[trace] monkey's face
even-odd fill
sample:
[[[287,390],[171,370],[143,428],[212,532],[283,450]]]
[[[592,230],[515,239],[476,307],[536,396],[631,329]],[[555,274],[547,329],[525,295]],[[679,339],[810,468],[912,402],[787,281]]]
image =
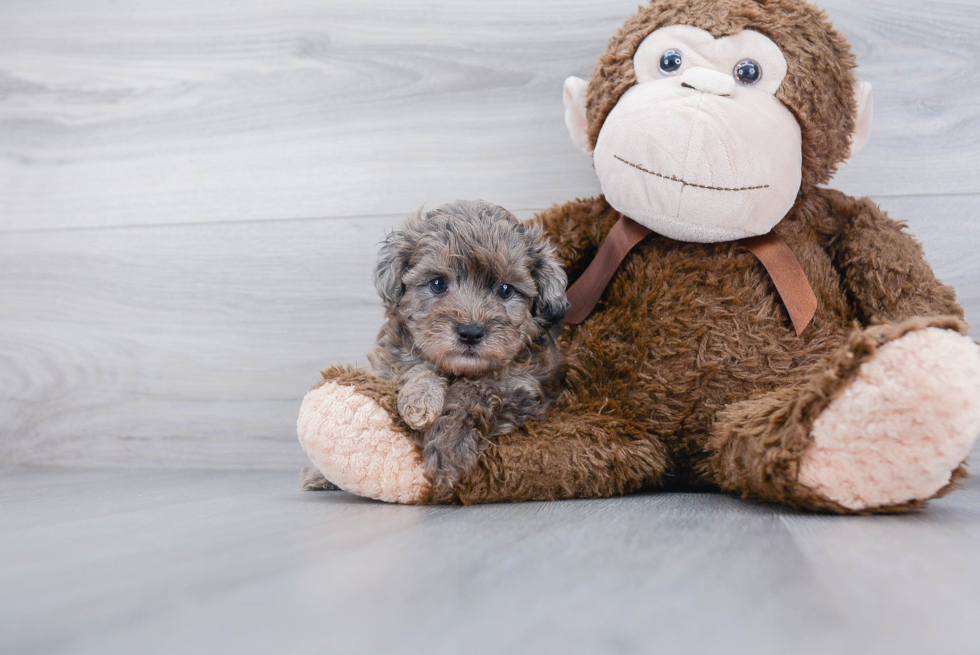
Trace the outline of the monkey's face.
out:
[[[846,41],[835,31],[822,11],[804,0],[652,0],[627,21],[610,42],[589,82],[571,76],[565,83],[565,120],[575,145],[592,156],[607,201],[625,215],[668,237],[697,242],[718,242],[765,234],[790,212],[797,198],[829,180],[839,167],[864,146],[870,136],[873,103],[870,85],[854,78],[855,59]]]
[[[627,91],[609,114],[599,134],[594,152],[594,163],[605,196],[613,207],[656,232],[675,239],[699,242],[728,241],[767,233],[792,208],[801,184],[802,156],[801,130],[794,116],[774,95],[788,70],[780,49],[768,38],[751,30],[717,40],[702,30],[682,24],[659,29],[644,39],[633,59],[638,83]]]

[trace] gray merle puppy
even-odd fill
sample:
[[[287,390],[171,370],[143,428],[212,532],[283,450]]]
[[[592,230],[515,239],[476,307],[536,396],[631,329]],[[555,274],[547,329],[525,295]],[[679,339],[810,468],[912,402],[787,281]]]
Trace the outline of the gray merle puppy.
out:
[[[397,410],[419,439],[426,473],[434,485],[454,485],[477,461],[485,443],[530,420],[540,420],[557,392],[562,363],[555,339],[566,311],[566,276],[540,229],[523,224],[504,208],[482,201],[458,201],[409,218],[401,230],[390,233],[380,252],[375,274],[375,285],[384,303],[386,320],[369,360],[374,375],[400,385]]]

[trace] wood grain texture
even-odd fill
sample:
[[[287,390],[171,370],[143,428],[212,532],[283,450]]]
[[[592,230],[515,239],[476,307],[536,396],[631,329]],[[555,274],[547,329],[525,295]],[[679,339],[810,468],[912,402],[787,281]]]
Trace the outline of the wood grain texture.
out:
[[[859,63],[858,76],[874,86],[874,122],[871,140],[848,167],[839,173],[831,185],[853,195],[889,196],[920,195],[940,193],[977,193],[980,189],[980,42],[980,7],[975,0],[947,2],[854,2],[850,0],[834,0],[815,3],[826,8],[836,27],[850,40]]]
[[[10,464],[111,465],[277,468],[292,468],[304,462],[295,438],[295,420],[302,395],[318,379],[317,371],[335,362],[363,363],[383,318],[371,278],[379,241],[403,217],[383,216],[370,218],[258,222],[67,231],[12,233],[0,240],[0,296],[5,310],[0,316],[0,461]],[[924,197],[887,198],[883,206],[896,218],[907,219],[941,278],[954,285],[972,323],[980,323],[979,249],[976,240],[962,238],[973,231],[979,196]]]
[[[384,505],[338,492],[298,492],[296,472],[77,471],[25,469],[0,471],[0,648],[4,653],[474,653],[701,653],[752,654],[954,654],[976,652],[976,617],[980,609],[980,480],[970,480],[963,491],[933,503],[928,510],[903,516],[826,517],[709,494],[640,494],[621,499],[433,508]]]
[[[513,209],[536,209],[598,190],[590,164],[569,142],[562,121],[561,84],[568,74],[587,76],[610,35],[635,8],[636,0],[442,1],[389,3],[378,0],[267,2],[263,0],[186,0],[164,3],[101,0],[41,2],[22,0],[0,5],[0,204],[4,209],[0,230],[396,214],[425,202],[437,204],[460,197],[485,197]],[[876,85],[875,133],[869,146],[836,183],[847,192],[877,195],[980,192],[980,40],[980,15],[974,2],[830,1],[823,2],[840,29],[852,40],[862,63],[861,76]]]
[[[567,74],[586,76],[606,41],[635,6],[635,1],[439,2],[204,0],[168,2],[85,0],[80,2],[12,0],[0,6],[0,464],[26,464],[289,468],[302,463],[293,425],[301,396],[329,363],[363,361],[382,318],[370,278],[378,243],[388,228],[423,203],[483,196],[526,216],[552,203],[599,192],[589,161],[570,144],[562,121],[561,84]],[[871,194],[897,217],[907,219],[941,278],[954,285],[971,321],[980,322],[977,215],[980,211],[980,66],[980,15],[974,2],[833,2],[824,3],[862,60],[861,74],[876,86],[876,132],[870,144],[833,184],[855,195]]]
[[[34,232],[7,235],[0,243],[0,294],[5,308],[0,325],[0,461],[81,464],[138,461],[145,465],[293,467],[303,461],[295,436],[295,419],[303,393],[318,379],[317,371],[335,361],[362,362],[381,324],[380,304],[371,281],[378,244],[395,217],[377,217],[346,220],[261,222],[68,232]]]

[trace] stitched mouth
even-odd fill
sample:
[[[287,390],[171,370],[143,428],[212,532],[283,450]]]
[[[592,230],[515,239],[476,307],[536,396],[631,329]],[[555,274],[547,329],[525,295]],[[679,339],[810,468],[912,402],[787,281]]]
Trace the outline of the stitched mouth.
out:
[[[663,179],[677,182],[687,186],[711,190],[726,191],[731,192],[757,190],[769,188],[768,184],[764,185],[743,187],[741,188],[729,188],[709,186],[691,183],[673,176],[664,175],[647,169],[637,164],[628,161],[617,155],[613,155],[616,159],[634,168],[643,172]]]

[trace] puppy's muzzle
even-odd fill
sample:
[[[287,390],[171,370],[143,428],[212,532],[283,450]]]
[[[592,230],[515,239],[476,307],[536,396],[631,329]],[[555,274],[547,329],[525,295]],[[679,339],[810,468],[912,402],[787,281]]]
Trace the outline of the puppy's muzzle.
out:
[[[483,326],[472,324],[458,326],[457,331],[458,337],[461,343],[468,346],[476,346],[485,338],[485,329]]]

